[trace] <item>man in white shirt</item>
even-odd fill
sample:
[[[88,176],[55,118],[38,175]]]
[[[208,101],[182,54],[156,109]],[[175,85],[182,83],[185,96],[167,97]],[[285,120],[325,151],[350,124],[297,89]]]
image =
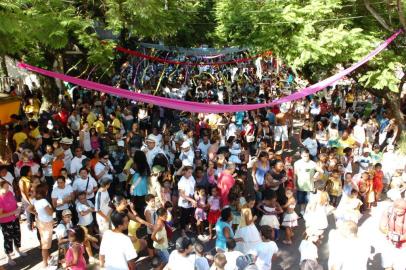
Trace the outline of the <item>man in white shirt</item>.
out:
[[[154,159],[158,154],[163,154],[166,158],[165,152],[158,146],[158,142],[155,136],[156,135],[150,134],[146,140],[146,142],[147,146],[142,148],[142,150],[146,153],[147,161],[150,167],[151,168],[152,168]]]
[[[236,262],[237,258],[244,255],[244,254],[239,251],[234,250],[236,246],[236,243],[234,239],[231,238],[226,241],[227,252],[224,253],[227,262],[225,266],[225,270],[235,270],[237,266],[236,267]]]
[[[96,194],[95,204],[96,218],[100,233],[102,236],[110,227],[110,218],[109,218],[112,211],[112,210],[109,205],[110,201],[110,197],[108,191],[109,186],[110,188],[111,180],[107,178],[103,178],[98,182],[100,183],[100,187]]]
[[[94,194],[97,190],[97,183],[93,177],[89,175],[87,169],[85,168],[81,168],[79,173],[79,177],[77,177],[73,183],[72,187],[74,192],[75,192],[76,198],[80,192],[86,191],[87,197],[85,197],[93,203],[95,202],[94,198]]]
[[[61,139],[60,144],[62,148],[64,151],[64,165],[66,169],[70,172],[70,170],[71,160],[73,159],[73,155],[71,150],[70,148],[73,142],[73,140],[66,137],[65,137]]]
[[[314,176],[317,167],[314,161],[310,160],[310,156],[309,151],[306,149],[301,152],[301,159],[294,163],[294,172],[297,190],[297,202],[300,206],[300,210],[302,215],[304,214],[305,208],[308,201],[309,192],[314,191]]]
[[[99,179],[106,178],[107,178],[113,181],[113,173],[115,172],[114,168],[109,159],[109,155],[108,152],[104,151],[103,151],[98,155],[100,155],[100,159],[98,163],[95,166],[94,170],[96,179],[101,180]]]
[[[259,270],[267,270],[272,268],[272,261],[276,259],[278,250],[276,243],[272,241],[273,235],[273,231],[271,227],[267,225],[263,225],[260,230],[261,234],[262,242],[257,243],[253,249],[249,253],[256,255],[256,265]]]
[[[193,249],[193,245],[191,240],[187,237],[180,237],[176,242],[176,250],[172,251],[171,255],[170,253],[168,264],[165,266],[164,270],[176,270],[180,269],[185,270],[194,270],[195,263],[193,257],[194,256],[189,256]]]
[[[194,162],[194,158],[195,154],[194,153],[191,149],[191,146],[189,142],[188,141],[184,141],[181,146],[181,153],[179,157],[179,158],[182,162],[185,160],[187,160],[189,164],[193,164]]]
[[[75,150],[75,156],[71,161],[70,170],[70,174],[74,177],[76,177],[83,166],[83,165],[82,161],[87,158],[86,156],[82,154],[83,152],[81,147],[76,147]]]
[[[130,238],[122,232],[128,229],[129,220],[127,214],[114,211],[111,216],[111,221],[114,228],[113,230],[106,231],[103,236],[100,247],[100,267],[109,270],[131,270],[135,269],[135,263],[134,259],[138,256],[136,252]]]
[[[358,227],[356,223],[352,221],[344,221],[337,230],[332,230],[329,235],[329,239],[328,243],[329,247],[329,252],[328,269],[333,270],[331,269],[351,270],[355,269],[360,270],[367,270],[368,260],[370,253],[370,245],[365,242],[358,237]]]

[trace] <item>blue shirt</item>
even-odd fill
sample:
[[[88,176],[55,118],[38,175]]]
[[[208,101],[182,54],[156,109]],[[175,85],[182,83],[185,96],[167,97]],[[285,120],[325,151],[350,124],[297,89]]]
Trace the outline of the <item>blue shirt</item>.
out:
[[[217,236],[216,239],[216,248],[222,249],[222,250],[226,251],[226,242],[227,240],[223,232],[224,228],[229,228],[230,233],[230,237],[232,238],[234,237],[234,233],[230,224],[222,221],[219,219],[216,224],[215,228]]]
[[[142,175],[139,184],[135,187],[132,195],[135,196],[143,196],[147,195],[148,191],[147,186],[147,177],[146,175]],[[135,184],[138,180],[140,176],[140,175],[137,171],[133,176],[132,180],[132,184]]]

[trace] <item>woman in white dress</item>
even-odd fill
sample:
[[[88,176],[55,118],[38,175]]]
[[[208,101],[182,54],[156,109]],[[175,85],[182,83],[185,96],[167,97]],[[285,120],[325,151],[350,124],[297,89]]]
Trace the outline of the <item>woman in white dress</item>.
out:
[[[246,204],[243,205],[241,209],[241,218],[240,223],[235,235],[235,238],[242,238],[244,241],[237,243],[237,250],[241,251],[242,253],[246,253],[253,248],[254,248],[256,244],[262,242],[259,232],[254,223],[258,217],[252,215],[251,208],[253,208],[255,204],[255,197],[246,197]]]

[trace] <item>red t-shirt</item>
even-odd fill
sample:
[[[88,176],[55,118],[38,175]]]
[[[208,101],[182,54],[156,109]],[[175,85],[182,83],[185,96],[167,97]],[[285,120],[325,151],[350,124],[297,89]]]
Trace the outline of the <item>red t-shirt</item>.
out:
[[[3,195],[0,195],[0,209],[1,207],[3,213],[8,213],[16,210],[17,208],[17,202],[12,192],[10,191]],[[11,216],[0,218],[0,222],[1,224],[10,222],[14,221],[17,217],[16,215],[11,215]]]
[[[225,171],[221,173],[220,174],[218,178],[218,188],[220,189],[220,193],[221,203],[222,207],[223,207],[229,204],[228,197],[229,192],[232,186],[234,186],[235,182],[235,180],[233,176],[231,175],[226,171]]]

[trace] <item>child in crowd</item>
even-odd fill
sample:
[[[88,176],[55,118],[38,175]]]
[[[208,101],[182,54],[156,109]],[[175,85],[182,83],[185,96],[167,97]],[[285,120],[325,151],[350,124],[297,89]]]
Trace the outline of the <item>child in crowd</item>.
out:
[[[384,174],[382,170],[382,166],[381,163],[377,163],[374,165],[373,180],[373,187],[375,194],[376,198],[375,199],[375,204],[380,200],[381,194],[384,186],[383,182]]]
[[[213,187],[211,190],[211,195],[208,200],[209,212],[208,216],[209,228],[209,239],[213,239],[213,227],[217,222],[217,221],[221,214],[220,203],[219,191],[217,187]]]
[[[293,228],[297,227],[298,223],[297,221],[299,217],[298,216],[295,211],[296,204],[296,200],[293,195],[293,191],[288,189],[287,191],[286,189],[285,196],[287,197],[287,201],[285,205],[282,207],[285,211],[283,219],[282,226],[284,226],[286,230],[285,233],[285,241],[284,239],[283,243],[289,245],[293,244],[292,239],[294,235]]]
[[[278,239],[279,234],[280,224],[277,216],[283,213],[283,209],[282,208],[277,201],[277,197],[275,192],[271,190],[268,191],[264,192],[263,198],[264,196],[264,198],[262,202],[258,203],[257,208],[259,211],[263,213],[263,215],[259,224],[261,226],[265,225],[269,226],[274,230],[275,238],[276,239]]]
[[[327,182],[327,191],[329,195],[330,199],[330,203],[335,207],[338,205],[341,198],[342,192],[342,184],[340,172],[338,170],[334,170],[331,174],[328,181]]]
[[[83,243],[85,239],[85,232],[83,228],[79,226],[68,230],[69,246],[65,256],[66,268],[72,270],[87,270],[86,263],[84,256],[84,248]]]
[[[202,237],[202,236],[204,232],[204,223],[207,219],[207,215],[206,211],[208,206],[206,202],[207,200],[206,192],[204,188],[203,187],[199,187],[195,193],[194,197],[197,204],[197,206],[195,210],[195,218],[197,222],[196,225],[198,236]]]
[[[156,221],[156,215],[155,200],[155,196],[151,194],[147,194],[149,195],[146,195],[145,200],[147,205],[144,211],[145,218],[146,222],[147,222],[154,225]],[[152,229],[148,227],[147,228],[147,240],[148,254],[151,259],[155,254],[153,244],[153,242],[151,238],[152,233]]]

